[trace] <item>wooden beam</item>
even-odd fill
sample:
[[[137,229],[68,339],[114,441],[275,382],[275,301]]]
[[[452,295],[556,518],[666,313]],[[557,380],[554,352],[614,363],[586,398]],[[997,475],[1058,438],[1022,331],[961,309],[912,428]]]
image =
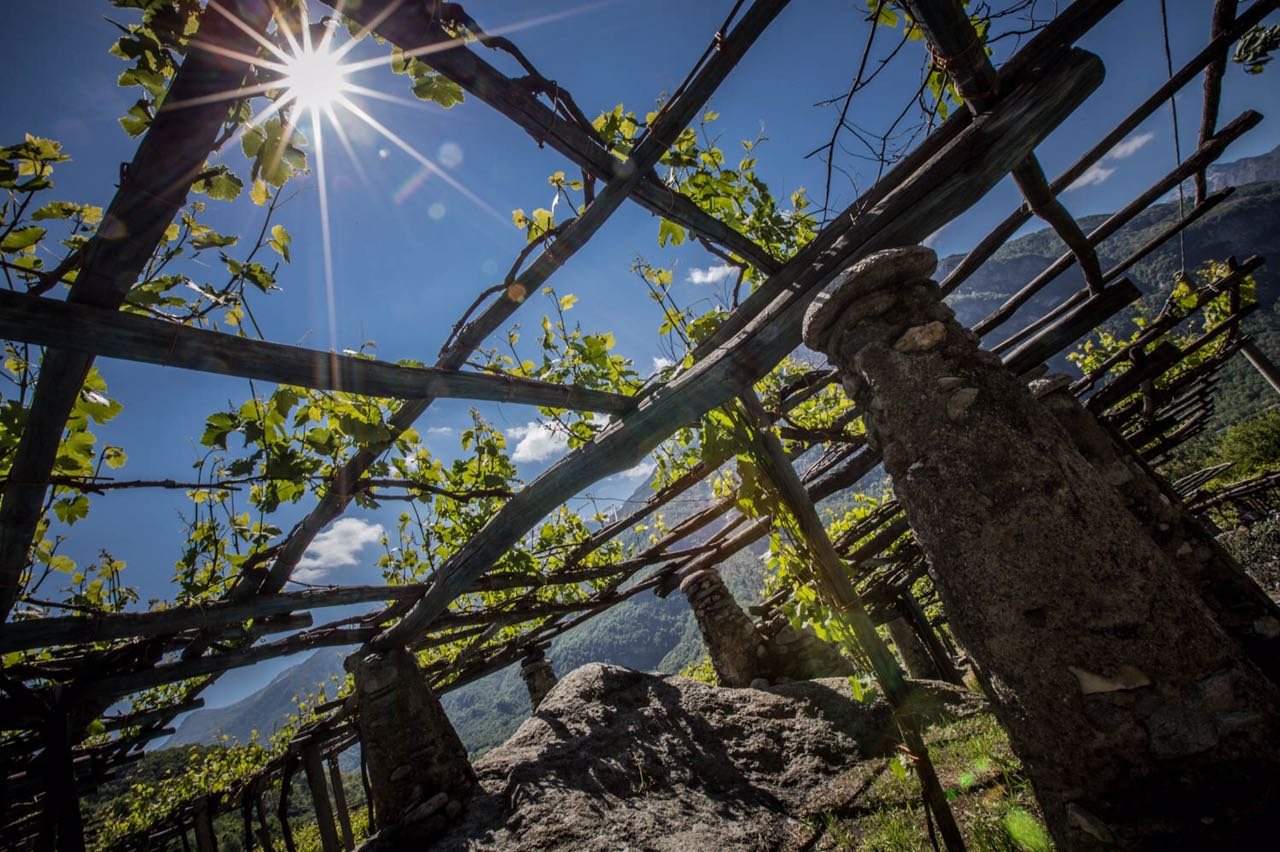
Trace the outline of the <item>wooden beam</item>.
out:
[[[1065,190],[1159,109],[1178,91],[1242,34],[1280,6],[1280,0],[1257,0],[1227,31],[1216,37],[1199,53],[1180,69],[1062,174],[1051,183],[1051,188],[1056,194]],[[1032,217],[1030,209],[1025,205],[1009,215],[975,246],[941,284],[944,295],[952,293],[980,267]],[[1059,18],[1069,14],[1067,9]]]
[[[606,148],[596,131],[568,120],[540,102],[525,80],[511,80],[442,30],[424,5],[392,0],[369,0],[356,4],[335,0],[320,1],[365,26],[373,25],[378,34],[406,52],[433,45],[451,44],[450,48],[420,53],[419,59],[515,123],[537,141],[539,146],[548,145],[598,180],[610,181],[626,170],[625,164]],[[643,174],[631,197],[647,210],[679,224],[742,257],[767,274],[777,270],[781,262],[744,235],[699,208],[692,200],[664,185],[652,172]]]
[[[931,52],[950,77],[964,100],[977,112],[988,111],[999,95],[1000,79],[969,16],[958,0],[902,0],[929,42]],[[1090,290],[1097,293],[1103,288],[1102,271],[1094,247],[1083,233],[1079,225],[1058,199],[1034,154],[1029,154],[1025,160],[1013,169],[1013,178],[1031,210],[1051,226],[1075,256],[1083,271]]]
[[[337,819],[342,833],[343,845],[346,850],[355,850],[355,842],[347,799],[337,753],[330,753],[327,757],[327,763]]]
[[[328,792],[323,763],[318,745],[309,738],[304,738],[300,744],[301,758],[313,802],[317,828],[321,842],[322,852],[342,852],[343,848],[339,839],[334,814]]]
[[[1248,361],[1270,386],[1275,392],[1280,393],[1280,371],[1269,357],[1261,350],[1253,339],[1245,337],[1240,344],[1240,350]]]
[[[804,311],[815,292],[854,260],[881,248],[918,242],[976,202],[1101,83],[1103,71],[1097,57],[1075,50],[1062,61],[1031,75],[1003,99],[993,112],[974,120],[943,152],[889,193],[833,246],[816,239],[788,263],[800,269],[792,287],[753,319],[718,355],[710,356],[640,403],[637,409],[562,459],[503,506],[497,515],[443,566],[433,587],[404,619],[379,637],[379,643],[409,643],[515,541],[562,501],[598,479],[631,467],[676,429],[697,420],[702,413],[732,397],[764,375],[799,344]]]
[[[81,353],[204,372],[377,397],[404,398],[453,398],[514,403],[616,414],[630,409],[631,401],[625,396],[518,377],[404,366],[193,328],[124,312],[96,308],[0,290],[0,338]]]
[[[1191,175],[1201,165],[1212,163],[1222,155],[1228,146],[1263,120],[1261,114],[1247,109],[1202,147],[1119,211],[1109,217],[1088,235],[1089,241],[1096,246],[1112,235],[1165,194]],[[1043,272],[1009,298],[998,308],[974,327],[974,331],[983,336],[1009,319],[1036,294],[1069,268],[1075,261],[1074,255],[1069,252],[1058,258]]]
[[[1092,295],[1038,334],[1013,349],[1004,358],[1005,365],[1014,374],[1019,375],[1048,360],[1141,297],[1141,291],[1126,277],[1108,286],[1100,293]]]
[[[817,569],[818,588],[837,617],[851,628],[860,646],[871,662],[876,679],[895,712],[896,720],[923,789],[925,802],[938,824],[948,851],[963,852],[965,845],[934,768],[920,730],[918,717],[908,710],[911,692],[897,660],[879,635],[849,577],[847,569],[828,536],[823,522],[778,438],[772,433],[770,421],[754,391],[749,388],[740,396],[755,449],[752,454],[761,471],[793,518]]]

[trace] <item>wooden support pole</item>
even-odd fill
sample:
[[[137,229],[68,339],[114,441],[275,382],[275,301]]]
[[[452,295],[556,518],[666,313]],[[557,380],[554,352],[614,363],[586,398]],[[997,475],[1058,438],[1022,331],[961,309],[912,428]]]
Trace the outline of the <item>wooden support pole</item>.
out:
[[[1260,349],[1252,338],[1245,337],[1240,342],[1240,350],[1245,357],[1258,373],[1262,376],[1275,392],[1280,393],[1280,371],[1268,356]]]
[[[253,852],[255,845],[254,818],[252,797],[247,789],[241,796],[240,806],[242,823],[244,852]],[[270,847],[264,847],[264,852],[271,852]]]
[[[289,809],[288,805],[293,777],[296,770],[298,761],[296,756],[290,755],[285,761],[280,780],[280,791],[277,806],[277,818],[280,825],[282,838],[287,852],[298,852],[289,821]]]
[[[44,733],[45,793],[45,825],[53,827],[57,852],[85,852],[84,829],[80,808],[74,765],[72,758],[69,714],[65,708],[55,705],[47,720]]]
[[[342,833],[343,842],[345,850],[354,850],[355,842],[347,799],[337,753],[330,753],[327,758],[327,763],[337,819]]]
[[[957,685],[963,685],[963,678],[953,662],[952,655],[940,637],[940,632],[929,619],[922,606],[909,589],[902,593],[899,600],[904,617],[908,620],[924,643],[943,679]]]
[[[197,852],[218,852],[217,839],[213,827],[208,798],[202,797],[196,801],[193,814],[193,829],[196,841]]]
[[[260,789],[255,791],[253,798],[257,816],[259,839],[264,852],[273,852],[274,848],[272,840],[268,809],[266,804],[264,792]]]
[[[298,386],[388,398],[454,398],[513,403],[615,414],[628,410],[632,404],[626,396],[518,377],[452,371],[427,367],[409,367],[183,326],[157,319],[0,290],[0,337],[57,349],[223,375],[236,376]]]
[[[965,850],[965,845],[938,779],[920,731],[918,719],[909,709],[912,702],[911,691],[896,660],[877,632],[848,576],[847,570],[831,542],[816,510],[777,437],[771,431],[771,423],[753,389],[747,388],[740,397],[755,445],[755,460],[796,522],[818,570],[820,592],[852,629],[862,649],[871,661],[876,678],[895,712],[900,729],[921,783],[925,801],[938,825],[949,851]]]
[[[300,750],[302,762],[313,802],[317,826],[323,852],[342,852],[343,847],[339,839],[333,810],[327,787],[324,767],[318,744],[311,737],[304,737],[297,744]]]

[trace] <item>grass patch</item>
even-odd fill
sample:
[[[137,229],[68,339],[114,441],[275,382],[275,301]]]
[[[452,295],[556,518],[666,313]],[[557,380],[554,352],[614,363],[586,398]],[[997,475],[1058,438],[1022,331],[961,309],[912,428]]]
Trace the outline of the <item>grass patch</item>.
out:
[[[1028,782],[1010,748],[1006,734],[993,717],[984,715],[964,719],[929,731],[925,736],[940,779],[970,850],[974,852],[1049,852],[1054,849]],[[826,850],[876,850],[880,852],[933,852],[915,773],[904,766],[895,767],[896,759],[875,761],[879,770],[851,801],[817,815],[822,834],[812,848]]]

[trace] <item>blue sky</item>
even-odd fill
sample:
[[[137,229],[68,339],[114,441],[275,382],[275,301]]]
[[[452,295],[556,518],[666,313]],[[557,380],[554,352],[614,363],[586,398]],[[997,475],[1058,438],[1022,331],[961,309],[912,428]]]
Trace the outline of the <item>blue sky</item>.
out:
[[[379,358],[433,361],[450,325],[482,289],[500,280],[525,239],[510,223],[510,210],[550,206],[549,173],[574,169],[485,105],[470,100],[450,110],[356,97],[360,105],[484,202],[483,206],[422,169],[412,157],[356,122],[347,123],[360,168],[326,136],[336,324],[330,339],[316,180],[304,178],[278,220],[293,233],[293,264],[281,270],[282,291],[254,304],[269,338],[320,349],[353,347],[376,340]],[[10,0],[10,16],[28,23],[7,43],[9,84],[0,123],[0,142],[8,144],[27,132],[60,140],[73,159],[55,173],[56,198],[107,205],[120,163],[130,160],[136,144],[115,123],[137,95],[114,84],[124,64],[107,52],[117,33],[105,18],[130,21],[129,12],[82,0]],[[730,2],[474,2],[468,9],[490,31],[506,30],[544,74],[569,89],[588,117],[621,103],[641,114],[678,85],[730,8]],[[769,137],[759,152],[761,174],[781,198],[802,185],[820,199],[825,167],[803,155],[827,141],[836,114],[813,103],[843,93],[853,73],[867,26],[862,0],[794,0],[712,99],[726,155],[737,157],[739,138]],[[629,268],[638,255],[675,270],[679,299],[719,301],[719,287],[700,283],[719,262],[693,245],[659,250],[656,219],[628,204],[551,281],[557,291],[581,297],[571,314],[587,331],[612,330],[620,350],[646,374],[657,356],[660,316]],[[125,411],[99,437],[128,450],[128,478],[183,478],[196,457],[205,415],[226,401],[249,397],[245,381],[101,360],[99,366]],[[1057,175],[1165,78],[1157,0],[1129,0],[1081,44],[1103,57],[1109,75],[1101,90],[1038,150],[1048,175]],[[64,552],[88,562],[104,547],[129,564],[125,577],[147,597],[164,597],[181,541],[181,494],[124,492],[97,499],[90,517],[72,530]],[[1063,200],[1076,215],[1115,210],[1175,164],[1168,109],[1160,111]],[[359,511],[321,540],[312,560],[313,577],[344,582],[376,582],[374,526],[393,525],[399,506],[378,513]],[[918,81],[924,48],[911,44],[881,83],[854,101],[855,121],[871,128],[884,126],[901,107],[902,88]],[[508,432],[526,481],[556,457],[538,452],[555,446],[531,424],[535,411],[515,406],[484,406],[485,416]],[[932,241],[941,254],[965,250],[1018,202],[1008,180]],[[1247,107],[1277,113],[1276,69],[1252,78],[1231,66],[1223,100],[1223,124]],[[1169,0],[1175,68],[1200,49],[1205,39],[1212,0]],[[448,401],[435,404],[418,427],[433,451],[447,458],[456,452],[457,430],[468,421],[468,404]],[[248,234],[257,229],[262,213],[244,198],[210,213],[222,231]],[[229,676],[209,694],[210,704],[223,703],[266,681],[271,666]],[[1223,159],[1263,153],[1280,140],[1276,116],[1271,115]],[[1200,86],[1194,81],[1179,100],[1184,153],[1193,150],[1199,119]],[[360,73],[357,83],[410,99],[407,80],[381,68]],[[640,479],[620,477],[593,490],[604,499],[627,497]],[[516,317],[526,327],[536,326],[544,309],[533,298]],[[275,520],[285,529],[311,504],[306,500]],[[847,183],[837,186],[836,206],[853,200]],[[485,50],[485,57],[513,75],[517,69]],[[247,172],[234,147],[225,162]],[[375,55],[377,46],[367,43],[355,55]]]

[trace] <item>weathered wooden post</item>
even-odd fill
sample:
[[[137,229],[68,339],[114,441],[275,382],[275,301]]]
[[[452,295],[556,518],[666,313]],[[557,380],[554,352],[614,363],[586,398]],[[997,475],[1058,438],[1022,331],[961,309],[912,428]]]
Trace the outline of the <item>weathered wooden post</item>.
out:
[[[1068,388],[1071,378],[1059,376],[1032,382],[1031,391],[1063,427],[1082,456],[1093,465],[1117,493],[1172,563],[1191,583],[1224,631],[1238,642],[1248,657],[1276,684],[1280,686],[1280,607],[1253,581],[1217,541],[1184,508],[1178,495],[1131,450],[1123,439],[1101,423],[1075,399]]]
[[[546,659],[544,648],[538,645],[528,649],[522,661],[520,672],[521,677],[525,683],[530,699],[532,711],[536,711],[542,701],[558,681],[550,661]]]
[[[346,794],[337,754],[331,753],[327,759],[330,782],[332,787],[336,814],[342,834],[344,847],[348,850],[353,850],[355,846],[354,836]]]
[[[955,321],[929,277],[937,265],[932,250],[911,247],[873,254],[837,277],[808,309],[803,337],[810,347],[826,353],[841,371],[843,385],[864,411],[869,439],[879,448],[915,534],[933,566],[952,628],[978,665],[990,698],[1032,780],[1054,837],[1063,849],[1220,847],[1267,834],[1280,799],[1280,695],[1217,625],[1195,591],[1027,389]]]
[[[80,809],[72,751],[71,720],[63,701],[59,698],[49,712],[45,723],[44,738],[45,808],[43,836],[48,830],[55,837],[57,852],[81,852],[85,849],[83,822]]]
[[[415,822],[438,815],[456,815],[475,778],[465,749],[438,700],[429,687],[410,651],[394,647],[377,651],[363,650],[348,658],[345,665],[354,676],[362,749],[367,763],[377,824],[380,830],[406,821]]]
[[[718,571],[711,567],[691,574],[682,580],[680,588],[690,605],[721,686],[744,687],[761,675],[761,649],[765,641],[750,618],[732,597]]]
[[[297,744],[313,802],[317,826],[323,852],[341,852],[342,846],[339,840],[335,819],[327,787],[322,757],[317,743],[311,736],[303,736]]]
[[[940,679],[940,673],[928,651],[912,627],[901,614],[884,623],[907,675],[914,679]]]
[[[914,629],[916,636],[920,638],[931,658],[934,666],[942,680],[958,685],[963,685],[963,679],[953,660],[954,648],[946,637],[929,619],[923,608],[909,589],[903,591],[898,602],[898,609],[902,616]]]
[[[193,817],[193,825],[197,852],[217,852],[218,846],[215,832],[213,828],[208,799],[202,797],[196,801]]]

